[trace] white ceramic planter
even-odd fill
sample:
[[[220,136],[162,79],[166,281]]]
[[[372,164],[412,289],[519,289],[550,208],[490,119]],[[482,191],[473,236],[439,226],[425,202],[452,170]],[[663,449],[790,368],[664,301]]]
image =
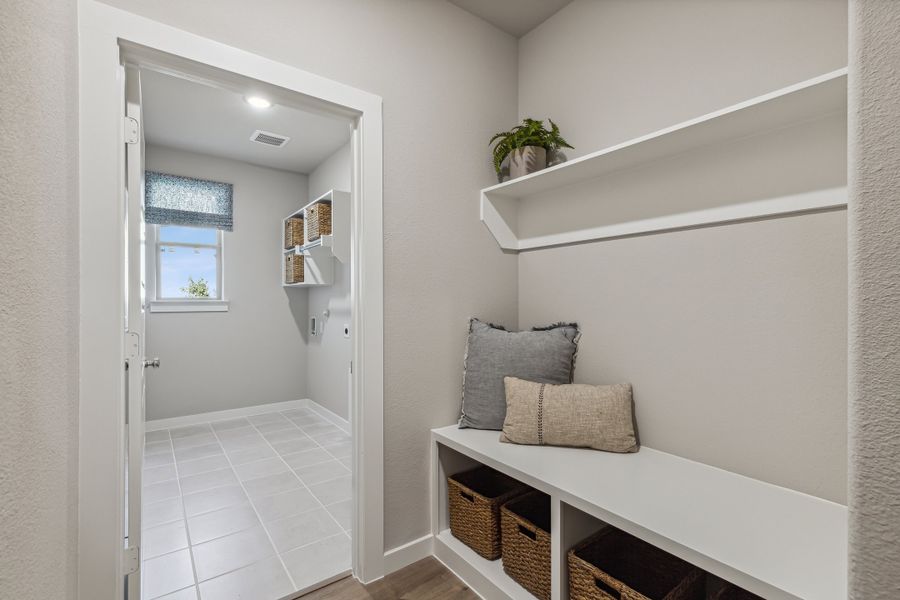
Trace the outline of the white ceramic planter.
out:
[[[511,151],[509,157],[509,174],[511,180],[546,168],[547,164],[547,153],[545,148],[537,146],[528,146]]]

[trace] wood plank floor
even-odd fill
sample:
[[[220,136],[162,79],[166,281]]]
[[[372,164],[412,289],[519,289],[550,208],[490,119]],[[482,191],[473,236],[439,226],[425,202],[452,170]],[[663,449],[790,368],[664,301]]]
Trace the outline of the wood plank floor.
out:
[[[303,600],[477,600],[479,597],[451,572],[432,556],[391,574],[380,580],[368,585],[363,585],[351,576],[303,596]]]

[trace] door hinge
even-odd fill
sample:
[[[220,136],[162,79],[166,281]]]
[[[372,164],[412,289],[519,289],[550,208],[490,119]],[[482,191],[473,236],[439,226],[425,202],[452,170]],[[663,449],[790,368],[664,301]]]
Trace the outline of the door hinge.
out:
[[[126,144],[137,144],[140,138],[139,134],[140,128],[139,123],[136,118],[126,116],[124,119],[124,140]]]
[[[124,348],[126,361],[139,358],[140,350],[140,337],[138,333],[129,331],[126,330],[124,338]]]
[[[350,360],[349,369],[350,374],[354,373],[353,372],[353,362],[351,361]]]
[[[139,546],[125,548],[123,555],[123,571],[125,575],[136,573],[140,568],[140,550]]]

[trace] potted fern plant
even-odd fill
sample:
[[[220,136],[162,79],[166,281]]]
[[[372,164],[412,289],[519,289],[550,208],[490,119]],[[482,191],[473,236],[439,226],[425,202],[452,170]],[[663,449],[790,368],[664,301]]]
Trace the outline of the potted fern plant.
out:
[[[488,145],[493,144],[493,163],[498,179],[502,179],[502,166],[505,159],[509,156],[509,178],[513,179],[546,168],[548,153],[555,153],[561,148],[574,148],[561,136],[559,128],[553,121],[548,119],[551,129],[545,129],[543,121],[525,117],[522,123],[505,132],[499,132],[492,137]]]

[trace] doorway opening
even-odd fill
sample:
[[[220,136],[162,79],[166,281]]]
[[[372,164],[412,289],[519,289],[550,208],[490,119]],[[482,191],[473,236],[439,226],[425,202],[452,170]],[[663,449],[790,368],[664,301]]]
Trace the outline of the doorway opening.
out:
[[[88,2],[79,16],[80,139],[79,248],[80,282],[79,403],[79,597],[116,598],[215,597],[214,580],[231,574],[230,591],[251,584],[251,597],[260,596],[263,581],[273,585],[265,597],[291,598],[349,572],[365,583],[384,575],[382,439],[383,367],[381,99],[372,94],[100,4]],[[210,108],[166,131],[173,121],[145,116],[143,92],[162,87],[162,99],[188,108],[193,94],[236,93],[242,110],[265,111],[258,99],[307,119],[303,133],[285,133],[290,126],[257,122],[244,141],[264,151],[308,148],[302,141],[335,141],[329,155],[308,156],[311,166],[255,161],[254,156],[223,155],[227,145],[218,137],[239,119],[225,117],[205,133],[190,129],[214,116]],[[312,345],[337,338],[351,349],[336,374],[322,367],[319,388],[309,387]],[[286,246],[287,221],[312,212],[319,221],[300,244]],[[315,543],[312,538],[336,542],[296,561],[308,569],[291,569],[284,555]],[[249,313],[252,326],[223,336],[228,320]],[[330,138],[313,123],[340,125],[342,139]],[[190,558],[190,580],[168,581],[183,575],[185,550]],[[190,132],[213,147],[191,146],[184,140]],[[314,523],[294,519],[309,511],[323,517]],[[241,501],[224,506],[220,487]],[[252,530],[257,532],[219,544],[210,543]],[[304,275],[286,267],[302,259]],[[265,359],[272,347],[280,348],[278,358]],[[227,508],[227,515],[195,519]],[[324,193],[313,187],[334,181]],[[187,83],[197,88],[171,92]],[[323,164],[314,186],[311,175]],[[305,500],[312,510],[297,512]]]
[[[128,331],[140,333],[145,356],[144,385],[145,438],[141,475],[141,599],[152,600],[174,594],[213,598],[239,593],[261,600],[274,600],[303,593],[351,573],[352,441],[350,424],[351,304],[351,257],[352,118],[276,104],[247,80],[245,94],[216,84],[146,66],[125,65],[126,107],[138,133],[126,150],[128,160],[142,163],[128,189],[143,190],[127,212],[144,217],[130,222],[129,251],[143,257],[139,263],[129,262],[128,284],[138,295],[128,297]]]

